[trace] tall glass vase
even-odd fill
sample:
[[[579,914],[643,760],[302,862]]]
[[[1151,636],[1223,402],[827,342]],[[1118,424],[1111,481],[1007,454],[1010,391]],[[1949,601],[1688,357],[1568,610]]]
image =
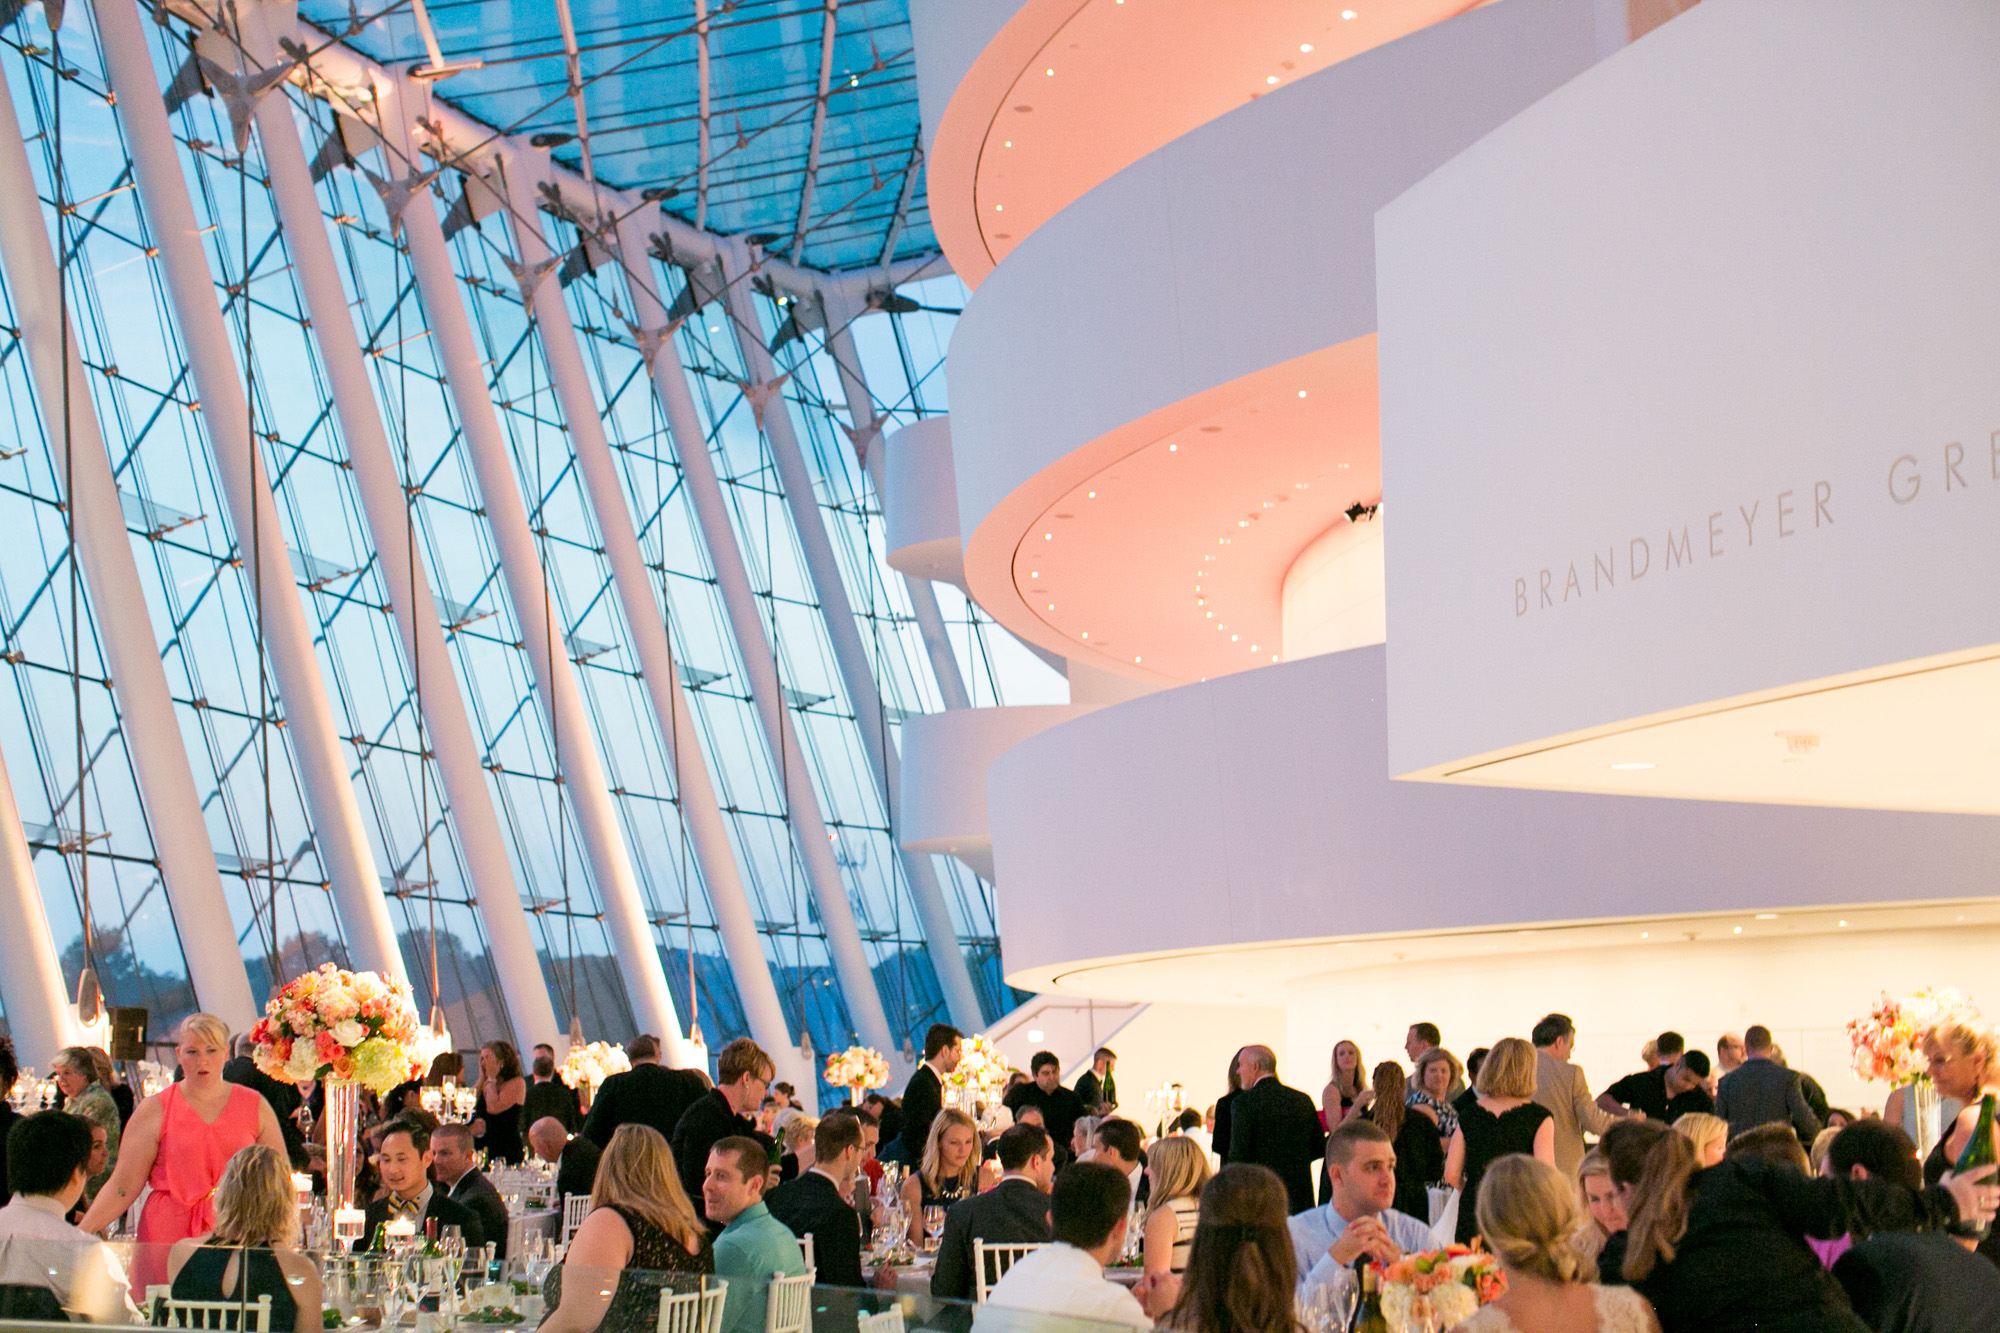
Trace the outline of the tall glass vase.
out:
[[[1935,1085],[1928,1077],[1919,1077],[1912,1086],[1915,1125],[1912,1136],[1917,1142],[1920,1157],[1927,1157],[1941,1136],[1941,1097]]]
[[[325,1084],[324,1124],[327,1150],[327,1188],[329,1213],[354,1207],[358,1162],[359,1116],[359,1084],[329,1080]]]

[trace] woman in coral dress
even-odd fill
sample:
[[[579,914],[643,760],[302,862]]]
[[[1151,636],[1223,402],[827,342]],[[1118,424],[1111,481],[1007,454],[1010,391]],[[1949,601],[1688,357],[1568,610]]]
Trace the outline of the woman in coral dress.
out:
[[[183,1080],[140,1103],[124,1133],[118,1165],[82,1221],[82,1229],[98,1234],[129,1208],[143,1186],[151,1186],[136,1232],[140,1245],[132,1266],[134,1290],[142,1292],[147,1284],[164,1282],[167,1250],[175,1241],[208,1233],[214,1225],[213,1195],[227,1162],[242,1147],[261,1142],[284,1154],[285,1146],[275,1113],[256,1090],[222,1080],[230,1036],[226,1025],[214,1015],[198,1013],[185,1018],[177,1030],[177,1057]]]

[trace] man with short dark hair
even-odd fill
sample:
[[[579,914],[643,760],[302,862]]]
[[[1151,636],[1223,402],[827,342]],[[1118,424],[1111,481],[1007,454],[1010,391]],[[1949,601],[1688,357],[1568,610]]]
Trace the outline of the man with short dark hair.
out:
[[[598,1089],[582,1132],[601,1149],[608,1146],[612,1133],[623,1123],[645,1124],[671,1140],[683,1114],[709,1090],[701,1074],[691,1069],[667,1069],[662,1064],[658,1038],[643,1033],[626,1047],[632,1069],[607,1077]],[[698,1184],[705,1151],[690,1177],[687,1164],[678,1157],[684,1179]]]
[[[0,1319],[62,1321],[68,1311],[93,1323],[142,1323],[126,1299],[126,1274],[104,1242],[64,1220],[81,1197],[89,1177],[88,1164],[92,1140],[90,1123],[61,1111],[44,1111],[17,1118],[7,1135],[5,1153],[12,1197],[0,1211]]]
[[[702,1186],[702,1208],[711,1221],[725,1225],[714,1245],[715,1273],[729,1282],[722,1327],[725,1333],[760,1333],[764,1324],[768,1284],[773,1275],[797,1276],[806,1272],[801,1248],[790,1229],[772,1216],[764,1199],[770,1161],[763,1145],[754,1139],[734,1135],[718,1141],[710,1150]]]
[[[1411,1024],[1406,1034],[1405,1051],[1407,1056],[1413,1063],[1428,1051],[1441,1045],[1441,1031],[1435,1023],[1427,1022],[1420,1022]]]
[[[1163,1280],[1145,1279],[1131,1292],[1104,1277],[1103,1266],[1123,1250],[1129,1218],[1130,1189],[1121,1171],[1096,1161],[1072,1164],[1055,1178],[1051,1203],[1051,1244],[1022,1256],[989,1292],[989,1306],[1150,1329],[1155,1315],[1170,1307],[1180,1284],[1170,1274]]]
[[[437,1182],[452,1202],[462,1205],[478,1215],[484,1234],[493,1239],[498,1257],[505,1258],[507,1254],[508,1213],[506,1206],[497,1190],[473,1162],[474,1141],[469,1125],[453,1123],[443,1125],[433,1132],[431,1140],[433,1167]]]
[[[711,1148],[723,1138],[734,1136],[750,1137],[764,1145],[768,1154],[775,1148],[775,1140],[757,1130],[753,1117],[761,1104],[774,1073],[774,1062],[750,1037],[732,1040],[717,1054],[717,1085],[697,1098],[681,1116],[669,1139],[685,1191],[700,1213],[702,1185]],[[711,1232],[718,1232],[721,1224],[711,1223]]]
[[[440,1234],[446,1226],[458,1226],[469,1250],[483,1244],[486,1238],[481,1217],[433,1186],[429,1174],[433,1161],[432,1132],[428,1125],[413,1115],[393,1119],[381,1127],[381,1145],[375,1161],[385,1191],[366,1206],[364,1232],[356,1248],[361,1251],[374,1249],[383,1225],[397,1218],[409,1219],[421,1236],[429,1223],[435,1220]]]
[[[1405,1253],[1431,1249],[1429,1225],[1392,1208],[1396,1192],[1396,1157],[1390,1135],[1370,1121],[1358,1118],[1343,1122],[1328,1138],[1325,1152],[1329,1202],[1291,1217],[1288,1224],[1297,1262],[1300,1297],[1325,1285],[1341,1296],[1353,1281],[1355,1261],[1366,1255],[1384,1264],[1396,1262]]]
[[[797,1236],[813,1235],[818,1284],[856,1288],[865,1285],[861,1260],[862,1220],[849,1201],[859,1166],[862,1142],[860,1119],[851,1110],[837,1109],[822,1116],[814,1132],[814,1164],[796,1178],[781,1185],[768,1196],[769,1214],[787,1226]]]
[[[1064,1164],[1070,1156],[1068,1148],[1076,1120],[1087,1113],[1083,1100],[1077,1092],[1060,1084],[1060,1061],[1052,1051],[1040,1051],[1033,1056],[1030,1063],[1031,1081],[1011,1089],[1002,1100],[1019,1122],[1025,1108],[1034,1107],[1040,1112],[1043,1126],[1056,1146],[1058,1166]]]
[[[583,1121],[578,1095],[557,1074],[553,1046],[539,1044],[534,1048],[530,1070],[530,1082],[525,1097],[523,1119],[529,1126],[546,1117],[556,1119],[568,1133],[574,1133]]]
[[[934,1297],[969,1301],[975,1294],[975,1239],[991,1243],[1041,1243],[1050,1240],[1050,1197],[1055,1171],[1054,1145],[1046,1132],[1033,1125],[1017,1124],[1000,1134],[997,1144],[1003,1177],[997,1186],[952,1205],[947,1214],[929,1290]]]
[[[1731,1139],[1765,1123],[1784,1122],[1792,1125],[1801,1143],[1809,1145],[1819,1131],[1819,1122],[1807,1102],[1797,1074],[1772,1059],[1773,1038],[1768,1027],[1753,1024],[1744,1034],[1744,1063],[1721,1079],[1716,1096],[1716,1114],[1729,1121]]]
[[[1116,1107],[1117,1101],[1114,1074],[1117,1059],[1116,1053],[1107,1047],[1100,1047],[1093,1054],[1091,1068],[1077,1079],[1075,1091],[1088,1113],[1101,1116],[1109,1115]]]
[[[922,1061],[907,1083],[902,1102],[901,1160],[913,1169],[921,1164],[923,1151],[932,1122],[942,1108],[943,1079],[955,1070],[961,1058],[963,1034],[951,1025],[939,1023],[931,1026],[926,1034]]]
[[[1856,1314],[1877,1333],[1955,1333],[1959,1330],[2000,1330],[2000,1270],[1982,1254],[1965,1250],[1949,1236],[1935,1231],[1895,1231],[1859,1238],[1833,1262],[1832,1273],[1845,1290]],[[1831,1143],[1827,1159],[1836,1178],[1885,1179],[1918,1188],[1924,1183],[1914,1144],[1901,1129],[1880,1121],[1862,1120],[1844,1127]]]
[[[1114,1117],[1100,1121],[1094,1134],[1094,1160],[1113,1166],[1125,1173],[1136,1203],[1143,1206],[1149,1201],[1150,1181],[1144,1174],[1142,1133],[1138,1125],[1128,1120]]]
[[[1623,1077],[1613,1083],[1597,1099],[1597,1107],[1612,1115],[1640,1114],[1650,1119],[1667,1123],[1669,1103],[1675,1094],[1669,1090],[1670,1071],[1678,1065],[1685,1050],[1685,1040],[1676,1032],[1668,1031],[1660,1034],[1654,1043],[1655,1055],[1654,1062],[1645,1069]],[[1684,1091],[1686,1080],[1682,1079],[1672,1080]]]
[[[1237,1069],[1242,1088],[1232,1105],[1231,1140],[1224,1161],[1252,1163],[1269,1167],[1286,1184],[1291,1213],[1296,1214],[1314,1207],[1312,1163],[1323,1155],[1326,1133],[1320,1122],[1317,1104],[1309,1095],[1281,1084],[1275,1074],[1276,1057],[1270,1047],[1248,1046],[1239,1051]]]
[[[590,1195],[601,1153],[595,1144],[586,1138],[571,1135],[554,1116],[531,1122],[528,1133],[529,1146],[537,1157],[556,1166],[556,1188],[559,1198]]]
[[[1685,1115],[1696,1112],[1714,1114],[1715,1103],[1707,1088],[1711,1067],[1707,1054],[1697,1049],[1683,1051],[1678,1062],[1669,1068],[1666,1079],[1667,1103],[1665,1120],[1669,1125]]]
[[[1576,1034],[1573,1021],[1565,1014],[1551,1013],[1536,1023],[1531,1032],[1537,1064],[1535,1102],[1550,1111],[1554,1128],[1555,1166],[1566,1176],[1573,1176],[1584,1155],[1583,1133],[1601,1136],[1624,1112],[1606,1107],[1603,1096],[1592,1102],[1583,1070],[1571,1061]]]
[[[276,1118],[288,1157],[294,1169],[303,1170],[308,1160],[304,1134],[295,1118],[303,1100],[297,1086],[272,1077],[256,1067],[254,1059],[254,1043],[246,1032],[235,1036],[232,1048],[233,1054],[223,1067],[222,1077],[225,1081],[248,1087],[259,1093],[270,1106]]]

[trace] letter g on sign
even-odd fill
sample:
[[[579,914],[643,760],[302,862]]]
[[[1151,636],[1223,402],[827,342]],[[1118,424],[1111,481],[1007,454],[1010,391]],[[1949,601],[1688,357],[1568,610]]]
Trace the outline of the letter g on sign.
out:
[[[1914,500],[1920,491],[1921,479],[1916,460],[1912,455],[1899,455],[1892,464],[1888,479],[1889,494],[1892,500],[1899,504],[1906,504]]]

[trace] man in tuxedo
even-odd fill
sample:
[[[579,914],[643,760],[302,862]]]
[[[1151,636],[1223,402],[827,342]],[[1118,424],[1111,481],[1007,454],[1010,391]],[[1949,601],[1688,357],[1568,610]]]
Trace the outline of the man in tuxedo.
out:
[[[1114,1117],[1102,1120],[1096,1128],[1093,1142],[1094,1160],[1116,1167],[1125,1174],[1136,1204],[1143,1205],[1149,1203],[1150,1181],[1144,1174],[1144,1157],[1141,1130],[1135,1122]]]
[[[606,1078],[597,1093],[582,1133],[601,1149],[607,1146],[615,1130],[624,1123],[646,1124],[670,1140],[683,1113],[707,1092],[707,1083],[699,1072],[689,1069],[667,1069],[660,1064],[660,1040],[649,1034],[642,1034],[626,1048],[633,1068]],[[696,1181],[706,1155],[697,1164]]]
[[[498,1191],[473,1162],[474,1142],[468,1125],[453,1123],[440,1126],[432,1135],[433,1168],[438,1186],[450,1201],[466,1207],[478,1216],[485,1236],[495,1245],[497,1256],[507,1257],[508,1233],[508,1216],[505,1204]]]
[[[942,1108],[942,1079],[956,1069],[962,1054],[962,1032],[947,1024],[933,1024],[927,1031],[922,1062],[907,1084],[903,1099],[902,1162],[913,1169],[920,1165],[931,1125]]]
[[[757,1139],[774,1158],[775,1141],[758,1130],[752,1117],[761,1105],[774,1072],[774,1061],[748,1037],[731,1041],[717,1055],[717,1085],[700,1096],[682,1114],[671,1135],[671,1149],[684,1188],[699,1213],[703,1208],[701,1191],[711,1148],[720,1140],[734,1135]]]
[[[1249,1046],[1239,1054],[1238,1075],[1244,1089],[1233,1102],[1231,1139],[1225,1161],[1261,1164],[1275,1172],[1286,1185],[1291,1213],[1296,1214],[1313,1207],[1313,1163],[1323,1155],[1326,1133],[1319,1121],[1317,1105],[1309,1095],[1281,1084],[1276,1076],[1274,1051],[1264,1046]]]
[[[1110,1048],[1099,1048],[1093,1053],[1092,1067],[1078,1078],[1075,1089],[1088,1114],[1103,1116],[1109,1114],[1118,1105],[1114,1076],[1117,1056]]]
[[[1033,1243],[1050,1241],[1050,1193],[1055,1173],[1055,1146],[1047,1132],[1031,1124],[1016,1124],[998,1136],[999,1158],[1004,1174],[997,1187],[956,1203],[948,1210],[931,1282],[933,1297],[965,1301],[974,1298],[976,1281],[974,1240],[996,1243]]]
[[[1040,1111],[1043,1126],[1056,1146],[1058,1162],[1066,1160],[1075,1122],[1087,1113],[1083,1100],[1078,1093],[1060,1084],[1060,1061],[1053,1052],[1040,1051],[1031,1058],[1032,1081],[1013,1088],[1003,1097],[1003,1102],[1019,1121],[1025,1108],[1034,1108]]]
[[[530,1080],[524,1103],[523,1121],[530,1125],[545,1117],[555,1118],[567,1132],[575,1132],[583,1120],[578,1095],[560,1077],[556,1071],[553,1048],[544,1044],[535,1046],[530,1069]]]
[[[408,1218],[422,1235],[428,1223],[435,1222],[440,1233],[447,1226],[458,1226],[468,1249],[485,1243],[486,1232],[478,1214],[447,1197],[446,1191],[433,1186],[429,1174],[433,1161],[431,1128],[414,1116],[396,1118],[384,1126],[376,1164],[385,1192],[365,1207],[365,1229],[356,1249],[365,1251],[376,1247],[382,1229],[391,1219]]]
[[[248,1087],[260,1094],[271,1107],[277,1119],[288,1157],[294,1169],[303,1169],[308,1161],[304,1137],[295,1117],[303,1101],[296,1086],[273,1078],[257,1068],[253,1059],[254,1045],[248,1034],[238,1034],[233,1045],[234,1056],[223,1066],[222,1076],[225,1081]]]
[[[529,1146],[538,1158],[557,1166],[556,1187],[559,1197],[581,1196],[588,1197],[593,1187],[600,1151],[594,1143],[583,1137],[571,1137],[560,1121],[551,1116],[532,1122],[528,1132]]]
[[[1882,1232],[1859,1239],[1833,1263],[1832,1272],[1869,1328],[1897,1333],[1930,1333],[2000,1327],[2000,1270],[1979,1251],[1965,1250],[1947,1233],[1925,1232]],[[1831,1172],[1836,1178],[1889,1180],[1918,1189],[1923,1183],[1915,1145],[1898,1127],[1865,1119],[1842,1129],[1827,1153]]]
[[[795,1236],[813,1235],[817,1283],[834,1286],[864,1287],[861,1257],[862,1225],[860,1216],[849,1202],[861,1159],[862,1137],[859,1116],[844,1108],[823,1115],[814,1133],[815,1164],[771,1193],[767,1205],[771,1215],[788,1226]]]

